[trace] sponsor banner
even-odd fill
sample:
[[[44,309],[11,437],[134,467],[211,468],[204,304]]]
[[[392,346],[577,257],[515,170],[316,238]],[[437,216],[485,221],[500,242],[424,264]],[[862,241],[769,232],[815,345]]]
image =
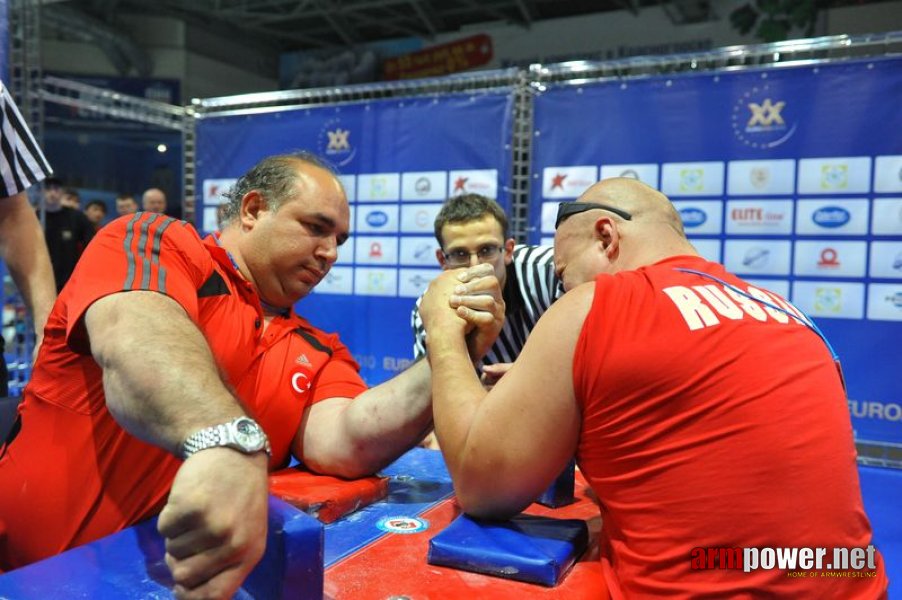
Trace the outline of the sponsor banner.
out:
[[[399,285],[398,296],[405,297],[417,298],[425,292],[430,282],[442,272],[440,269],[429,269],[403,268],[399,270]]]
[[[203,182],[203,203],[205,206],[212,205],[218,205],[228,203],[228,199],[222,195],[231,190],[232,186],[237,182],[237,178],[221,178],[219,179],[205,179]]]
[[[891,284],[875,283],[868,286],[867,318],[873,320],[879,320],[902,321],[902,283]]]
[[[798,194],[841,194],[862,193],[870,191],[871,157],[833,157],[828,158],[801,159],[799,163]]]
[[[699,253],[701,256],[710,261],[719,263],[722,261],[721,250],[721,241],[718,239],[691,239],[689,240]]]
[[[795,188],[795,173],[796,161],[791,159],[761,161],[755,160],[729,161],[727,168],[728,195],[793,195]]]
[[[894,155],[892,156],[877,156],[875,162],[874,185],[874,191],[878,193],[891,193],[902,192],[902,155]]]
[[[793,207],[792,201],[786,200],[732,200],[727,202],[726,211],[726,233],[734,235],[787,235],[792,233]]]
[[[539,243],[540,245],[551,246],[553,247],[554,243],[554,237],[541,237]]]
[[[397,284],[397,269],[373,268],[357,267],[354,272],[354,289],[355,295],[372,296],[385,296],[392,297],[396,296]]]
[[[357,176],[357,201],[362,202],[395,201],[400,200],[400,178],[399,173],[375,173],[373,174],[362,174]]]
[[[436,251],[440,248],[434,237],[410,236],[401,237],[400,244],[400,264],[405,265],[418,265],[436,267],[438,266],[438,260],[436,256]]]
[[[384,233],[397,232],[399,228],[398,216],[399,212],[399,208],[397,204],[377,205],[364,204],[356,206],[356,223],[355,232],[360,233]]]
[[[355,202],[357,198],[356,195],[356,185],[357,183],[355,175],[339,175],[338,178],[344,189],[349,202]]]
[[[724,191],[724,162],[694,162],[692,163],[667,163],[663,164],[661,191],[670,197],[691,196],[722,196]]]
[[[801,200],[797,201],[796,224],[796,233],[800,235],[867,235],[868,221],[869,204],[867,199],[845,199],[839,200],[821,199]]]
[[[498,169],[484,169],[482,170],[453,170],[449,172],[448,187],[447,197],[470,193],[474,193],[498,200]]]
[[[351,295],[353,290],[354,269],[350,267],[337,266],[333,266],[320,283],[314,289],[314,293],[321,294],[332,294]]]
[[[386,80],[409,79],[441,76],[477,68],[491,61],[493,54],[492,38],[488,34],[481,33],[445,43],[428,47],[413,52],[387,58],[382,63],[382,79]]]
[[[873,200],[872,224],[871,229],[872,235],[902,235],[902,198],[882,198]]]
[[[572,166],[568,167],[547,167],[543,169],[542,198],[565,199],[573,199],[578,197],[590,186],[598,181],[598,169],[594,166]]]
[[[443,204],[417,204],[413,205],[401,205],[401,233],[418,233],[434,235],[434,226],[435,220]]]
[[[358,264],[370,264],[393,265],[397,264],[398,237],[366,237],[360,236],[356,238],[355,247],[355,262]]]
[[[879,278],[902,279],[902,241],[876,241],[871,243],[870,260],[870,277]]]
[[[351,235],[338,249],[338,257],[335,264],[351,264],[354,260],[355,238]]]
[[[785,299],[789,298],[790,294],[790,281],[783,279],[751,279],[743,279],[754,287],[775,293]]]
[[[401,186],[401,201],[419,201],[442,200],[446,199],[448,174],[444,171],[429,171],[427,172],[412,172],[402,173]]]
[[[811,317],[821,317],[843,319],[863,319],[864,307],[864,284],[830,281],[794,281],[792,288],[792,302]]]
[[[674,201],[673,204],[679,213],[687,235],[712,234],[720,234],[722,230],[723,204],[721,201],[709,201],[687,200],[685,201]]]
[[[791,241],[776,241],[764,239],[756,240],[733,240],[727,239],[724,244],[724,259],[723,263],[728,270],[739,275],[790,275],[790,266]]]
[[[659,189],[659,166],[656,164],[649,164],[603,164],[600,168],[600,175],[599,179],[605,179],[615,177],[624,177],[636,179],[656,189]]]
[[[796,241],[795,245],[793,274],[803,276],[840,277],[864,277],[867,252],[867,243],[863,241]]]

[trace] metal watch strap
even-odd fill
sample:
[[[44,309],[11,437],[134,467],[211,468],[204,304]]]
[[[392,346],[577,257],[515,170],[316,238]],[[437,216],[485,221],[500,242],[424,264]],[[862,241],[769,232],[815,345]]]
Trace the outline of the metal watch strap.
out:
[[[181,445],[181,458],[186,459],[201,450],[218,447],[228,447],[243,453],[250,454],[259,451],[265,451],[267,455],[271,455],[271,450],[268,438],[258,424],[250,418],[244,417],[238,417],[232,421],[198,430],[187,437]],[[246,421],[251,423],[257,428],[262,439],[262,446],[258,449],[248,451],[229,430],[241,421]]]

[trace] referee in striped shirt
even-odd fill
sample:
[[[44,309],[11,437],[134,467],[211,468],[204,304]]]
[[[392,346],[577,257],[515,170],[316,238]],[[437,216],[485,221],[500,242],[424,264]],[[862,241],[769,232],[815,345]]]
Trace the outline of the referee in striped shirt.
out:
[[[36,349],[40,345],[46,320],[56,296],[53,274],[43,233],[35,212],[29,203],[25,192],[30,186],[43,180],[52,173],[50,168],[4,84],[0,80],[0,260],[4,261],[33,318],[36,335]],[[0,393],[5,396],[7,383],[5,360],[0,360],[3,371],[0,375]]]
[[[494,345],[483,359],[483,382],[493,384],[516,359],[538,319],[564,291],[554,273],[553,248],[548,246],[515,245],[514,239],[508,237],[508,220],[501,206],[493,200],[477,194],[466,194],[450,198],[444,205],[435,220],[435,235],[440,247],[435,254],[443,270],[470,266],[480,263],[491,263],[503,292],[505,304],[505,324]],[[424,357],[428,340],[419,311],[422,295],[417,301],[412,313],[412,325],[415,337],[414,352],[417,358]]]

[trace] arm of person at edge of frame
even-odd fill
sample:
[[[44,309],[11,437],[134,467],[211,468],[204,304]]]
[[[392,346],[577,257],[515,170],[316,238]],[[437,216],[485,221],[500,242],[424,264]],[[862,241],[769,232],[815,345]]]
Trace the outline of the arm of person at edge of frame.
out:
[[[572,377],[574,349],[594,296],[594,284],[587,284],[576,288],[561,298],[541,317],[516,361],[506,375],[488,392],[484,389],[467,358],[460,324],[438,312],[432,303],[421,309],[430,331],[440,332],[433,338],[428,355],[433,371],[433,409],[437,436],[453,480],[457,499],[465,512],[482,518],[507,518],[522,511],[551,484],[575,453],[581,427],[581,412],[575,400]]]
[[[385,467],[419,442],[432,427],[431,372],[428,361],[419,360],[407,370],[388,381],[369,389],[355,398],[331,398],[318,402],[306,410],[299,431],[292,444],[292,451],[306,466],[317,472],[354,478],[372,474]],[[456,282],[465,289],[455,309],[473,311],[472,331],[467,340],[472,356],[481,358],[494,342],[503,324],[504,304],[500,286],[489,265],[451,272]],[[472,358],[468,362],[473,371]]]
[[[25,192],[13,196],[0,199],[0,257],[7,265],[11,275],[32,317],[35,334],[35,355],[42,342],[44,326],[56,297],[56,289],[50,260],[42,229],[33,209],[29,203]]]
[[[197,430],[232,420],[246,413],[224,383],[205,338],[178,302],[162,294],[145,290],[108,295],[94,302],[86,311],[85,322],[93,356],[102,368],[107,407],[118,423],[134,436],[178,455],[182,441]],[[166,543],[166,562],[172,573],[176,598],[232,597],[265,550],[267,522],[267,454],[245,455],[230,448],[211,448],[192,455],[179,468],[157,526]]]

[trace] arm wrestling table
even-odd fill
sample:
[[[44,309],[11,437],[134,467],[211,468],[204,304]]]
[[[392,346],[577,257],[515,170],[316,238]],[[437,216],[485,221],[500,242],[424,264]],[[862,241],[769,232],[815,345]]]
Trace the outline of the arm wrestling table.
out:
[[[597,539],[601,521],[596,505],[588,498],[586,482],[577,474],[575,503],[554,510],[534,503],[525,513],[565,519],[582,519],[588,523],[590,535],[589,548],[556,587],[547,587],[427,564],[428,541],[459,515],[450,478],[440,452],[414,448],[382,472],[389,479],[386,497],[323,526],[318,520],[276,498],[271,498],[267,551],[235,598],[262,600],[289,598],[417,599],[467,597],[519,598],[528,597],[571,599],[606,597],[606,592],[597,555]],[[170,598],[171,580],[163,559],[163,544],[154,519],[0,577],[0,599],[64,598],[121,599]]]

